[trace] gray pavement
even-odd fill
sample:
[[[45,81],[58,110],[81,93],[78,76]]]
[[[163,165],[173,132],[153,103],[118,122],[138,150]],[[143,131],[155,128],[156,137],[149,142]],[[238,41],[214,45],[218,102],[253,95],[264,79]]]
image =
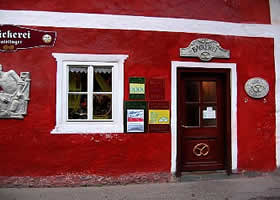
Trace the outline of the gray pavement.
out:
[[[187,200],[233,200],[280,200],[280,178],[279,174],[269,174],[255,177],[239,176],[232,176],[228,178],[216,180],[204,180],[188,181],[172,183],[149,184],[127,185],[106,186],[65,188],[0,188],[0,200],[141,200]]]

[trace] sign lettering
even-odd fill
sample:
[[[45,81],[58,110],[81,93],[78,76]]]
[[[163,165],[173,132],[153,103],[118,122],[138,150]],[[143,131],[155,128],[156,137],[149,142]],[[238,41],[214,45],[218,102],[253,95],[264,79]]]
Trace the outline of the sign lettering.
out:
[[[230,58],[230,51],[228,50],[223,49],[217,41],[205,38],[198,38],[200,39],[193,40],[188,47],[184,48],[180,48],[180,56],[183,57],[197,57],[202,61],[209,61],[213,58]]]
[[[27,28],[11,25],[0,25],[0,52],[14,52],[21,49],[26,49],[36,47],[53,47],[56,39],[56,32],[48,31],[43,31]]]

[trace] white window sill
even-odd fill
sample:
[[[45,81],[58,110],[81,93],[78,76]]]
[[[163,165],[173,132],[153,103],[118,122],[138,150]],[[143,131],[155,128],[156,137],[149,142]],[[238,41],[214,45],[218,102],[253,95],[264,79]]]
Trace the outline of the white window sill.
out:
[[[54,128],[51,132],[51,134],[86,134],[84,133],[88,134],[113,133],[123,133],[123,125],[113,124],[93,125],[95,124],[89,125],[85,125],[81,126],[81,125],[70,124],[68,125],[59,125]]]

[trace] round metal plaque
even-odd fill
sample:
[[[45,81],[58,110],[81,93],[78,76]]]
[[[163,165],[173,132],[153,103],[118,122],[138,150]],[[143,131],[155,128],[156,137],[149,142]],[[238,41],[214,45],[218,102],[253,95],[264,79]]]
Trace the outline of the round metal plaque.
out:
[[[253,98],[262,98],[266,96],[268,94],[269,90],[269,84],[264,79],[257,77],[256,77],[248,80],[245,85],[245,90],[248,95]]]

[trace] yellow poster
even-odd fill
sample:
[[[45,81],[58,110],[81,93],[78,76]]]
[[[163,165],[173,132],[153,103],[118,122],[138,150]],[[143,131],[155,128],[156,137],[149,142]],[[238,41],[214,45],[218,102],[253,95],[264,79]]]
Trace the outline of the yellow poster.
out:
[[[169,110],[149,110],[149,124],[169,124],[170,119]]]
[[[145,84],[139,83],[130,83],[129,85],[130,89],[128,90],[130,90],[130,94],[145,94]]]

